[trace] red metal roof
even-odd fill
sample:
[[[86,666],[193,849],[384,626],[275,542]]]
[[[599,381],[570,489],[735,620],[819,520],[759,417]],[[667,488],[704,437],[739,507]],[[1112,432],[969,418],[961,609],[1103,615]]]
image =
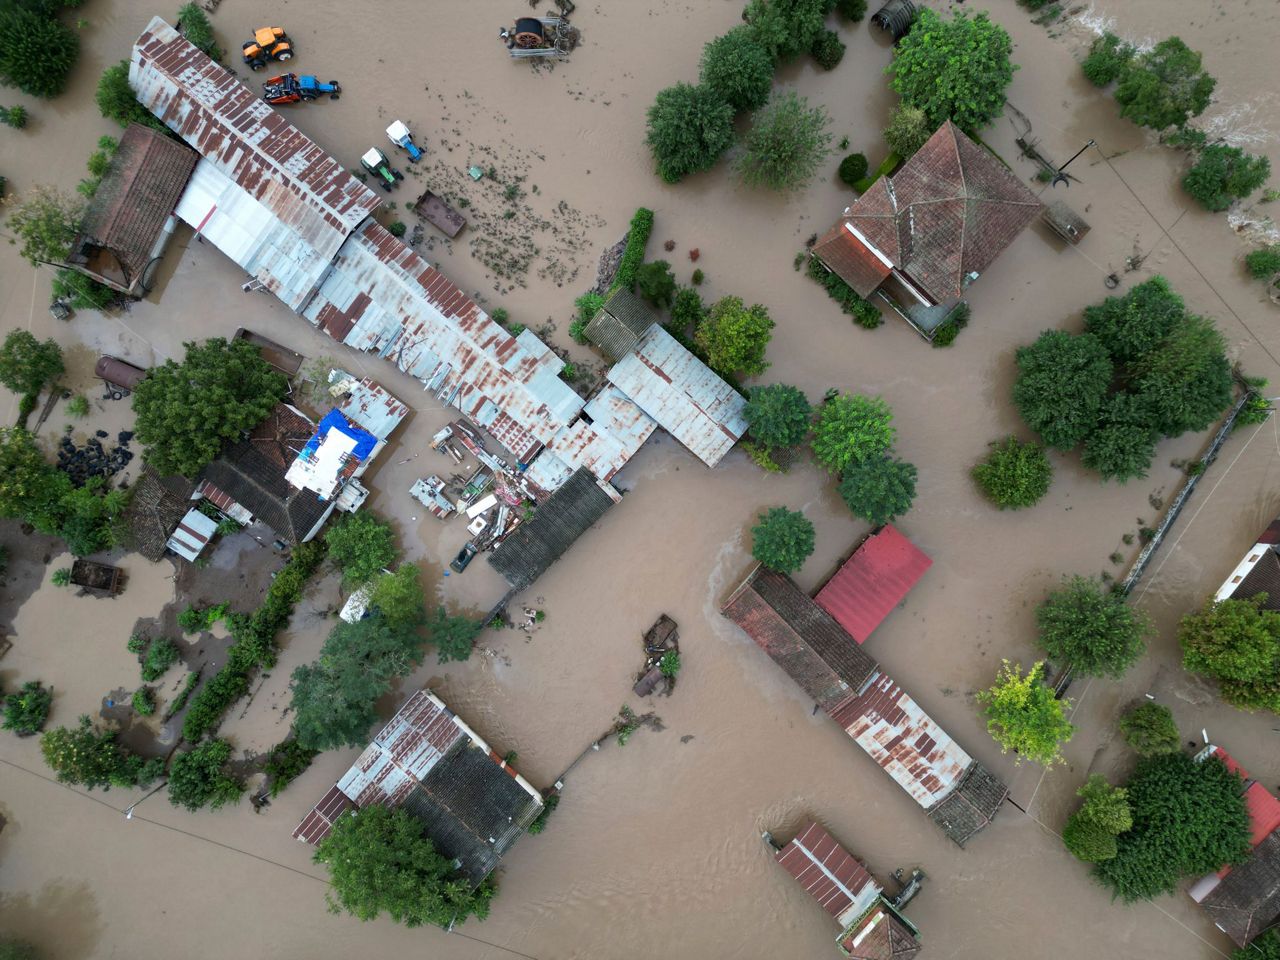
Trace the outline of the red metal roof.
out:
[[[822,906],[827,913],[843,925],[849,923],[865,910],[881,890],[864,866],[849,853],[826,831],[816,823],[809,823],[799,835],[776,854],[776,859]],[[852,917],[848,916],[852,909],[856,911]]]
[[[932,563],[931,559],[891,525],[886,525],[862,544],[818,593],[815,602],[830,614],[858,643],[862,643],[905,597]]]
[[[1238,775],[1248,784],[1244,792],[1245,799],[1251,822],[1251,846],[1256,847],[1269,835],[1280,826],[1280,800],[1268,791],[1261,783],[1251,780],[1246,770],[1237,763],[1233,757],[1220,747],[1214,747],[1214,755],[1223,761],[1229,770]],[[1219,875],[1225,875],[1231,868],[1224,868]]]
[[[336,820],[345,811],[356,807],[335,784],[304,818],[292,833],[294,838],[313,845],[317,844],[327,836]]]

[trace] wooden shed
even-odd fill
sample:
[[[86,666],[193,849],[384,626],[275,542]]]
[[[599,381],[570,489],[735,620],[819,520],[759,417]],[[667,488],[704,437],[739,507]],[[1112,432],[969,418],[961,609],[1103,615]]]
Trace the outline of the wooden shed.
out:
[[[1058,200],[1049,204],[1042,213],[1042,221],[1067,242],[1073,245],[1078,244],[1091,229],[1090,225],[1078,214],[1063,201]]]

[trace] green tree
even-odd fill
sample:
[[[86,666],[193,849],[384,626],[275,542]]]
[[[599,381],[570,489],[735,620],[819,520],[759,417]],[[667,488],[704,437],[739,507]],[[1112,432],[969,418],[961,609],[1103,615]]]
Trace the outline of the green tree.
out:
[[[750,376],[762,374],[769,365],[764,358],[774,324],[764,306],[755,304],[748,308],[740,297],[726,296],[712,306],[696,329],[694,337],[697,346],[705,352],[708,365],[719,374],[733,377],[737,375]]]
[[[752,552],[754,559],[768,568],[783,573],[792,573],[800,568],[813,551],[815,542],[815,532],[813,524],[800,511],[792,511],[782,507],[773,507],[761,513],[758,524],[752,528]]]
[[[98,731],[88,716],[82,716],[76,728],[61,727],[44,733],[41,738],[41,751],[47,763],[54,771],[59,782],[86,787],[91,790],[98,787],[145,787],[163,774],[165,762],[159,758],[145,761],[117,742],[117,730]]]
[[[973,478],[989,499],[1002,509],[1017,509],[1035,505],[1048,491],[1052,481],[1052,467],[1043,448],[1032,442],[1023,443],[1012,435],[1001,441],[992,441],[989,456],[972,469]]]
[[[752,35],[750,27],[744,24],[709,42],[704,46],[700,66],[700,83],[729,105],[735,112],[754,111],[766,102],[773,82],[774,64],[768,52],[756,42]]]
[[[444,607],[437,607],[435,614],[428,619],[426,627],[429,642],[435,646],[439,663],[468,660],[472,652],[475,639],[483,629],[484,625],[480,622],[463,616],[449,615]]]
[[[152,369],[133,391],[136,438],[147,446],[146,459],[160,475],[178,474],[193,477],[219,454],[225,444],[238,440],[244,432],[260,423],[283,396],[287,385],[285,378],[266,363],[255,346],[244,340],[228,341],[220,337],[184,343],[186,354],[181,364],[171,359]]]
[[[1207,317],[1187,316],[1179,322],[1161,344],[1131,366],[1132,389],[1149,412],[1152,426],[1165,436],[1177,436],[1189,430],[1196,431],[1205,429],[1224,412],[1231,403],[1233,384],[1230,366],[1225,350],[1225,340]]]
[[[823,29],[818,32],[811,45],[810,53],[816,63],[824,70],[833,70],[841,61],[846,51],[846,47],[836,32],[828,29]]]
[[[1011,62],[1012,43],[1007,32],[984,13],[971,17],[961,12],[948,22],[930,8],[922,8],[906,37],[898,43],[892,63],[885,71],[891,75],[891,87],[908,104],[922,109],[934,129],[949,119],[966,132],[975,131],[1003,112],[1005,94],[1016,68]]]
[[[1080,576],[1064,578],[1062,586],[1050,593],[1037,610],[1038,643],[1051,658],[1083,675],[1119,677],[1143,654],[1146,638],[1154,631],[1148,617],[1129,604],[1122,595],[1102,587],[1096,581]]]
[[[884,137],[892,152],[904,159],[911,157],[922,147],[936,129],[922,109],[905,102],[900,102],[894,109],[889,123],[884,132]]]
[[[1140,125],[1159,131],[1171,126],[1181,127],[1192,117],[1200,115],[1207,107],[1216,84],[1216,80],[1201,68],[1201,54],[1192,50],[1179,38],[1172,37],[1158,43],[1153,49],[1136,56],[1121,72],[1115,96],[1121,107],[1121,115]]]
[[[786,448],[799,444],[810,431],[812,408],[804,394],[798,387],[782,384],[751,387],[743,413],[748,424],[750,437],[768,449]]]
[[[21,129],[25,127],[28,121],[28,114],[25,108],[21,105],[17,105],[8,108],[0,107],[0,123],[15,129]]]
[[[768,104],[753,115],[752,125],[742,142],[743,149],[734,166],[744,183],[784,191],[797,189],[807,185],[830,154],[832,137],[829,131],[830,118],[823,106],[811,107],[806,99],[792,92],[773,96]]]
[[[1102,343],[1090,333],[1074,335],[1062,330],[1050,330],[1043,333],[1033,344],[1019,348],[1016,354],[1018,373],[1013,389],[1013,401],[1023,419],[1042,439],[1047,446],[1068,451],[1085,438],[1095,424],[1112,379],[1112,363]]]
[[[74,309],[106,311],[124,299],[118,292],[78,272],[68,269],[58,269],[54,275],[52,286],[52,294],[55,299],[65,299]]]
[[[231,757],[232,747],[226,740],[212,739],[201,743],[191,750],[179,753],[173,758],[168,781],[168,794],[171,804],[183,807],[193,812],[207,806],[215,810],[229,804],[236,804],[245,789],[244,781],[226,772],[225,766]]]
[[[1144,702],[1125,713],[1119,724],[1120,730],[1129,746],[1140,756],[1151,756],[1178,751],[1181,741],[1171,710],[1165,706],[1151,702]]]
[[[1202,610],[1184,617],[1179,628],[1179,641],[1183,650],[1184,669],[1212,677],[1218,681],[1223,699],[1236,706],[1248,709],[1264,708],[1280,713],[1280,614],[1263,608],[1266,595],[1260,594],[1248,600],[1228,599],[1220,601],[1208,600]]]
[[[1136,48],[1122,40],[1116,35],[1107,31],[1093,41],[1088,55],[1081,65],[1086,78],[1097,87],[1105,87],[1119,78],[1132,61],[1136,53]]]
[[[1098,472],[1104,480],[1116,480],[1122,484],[1130,479],[1145,477],[1154,457],[1158,433],[1153,426],[1149,410],[1141,398],[1127,393],[1116,393],[1104,401],[1098,424],[1085,440],[1082,458],[1083,465]]]
[[[137,123],[162,133],[169,133],[168,128],[137,100],[133,90],[128,81],[129,63],[125,59],[104,69],[96,89],[95,100],[103,117],[115,121],[122,127],[126,127],[131,123]]]
[[[1109,297],[1100,303],[1087,307],[1084,312],[1085,329],[1100,341],[1115,362],[1124,364],[1136,361],[1158,347],[1186,315],[1185,305],[1181,297],[1173,291],[1165,278],[1158,275],[1133,287],[1125,295]]]
[[[404,811],[375,805],[343,813],[325,838],[319,843],[313,860],[329,867],[332,893],[327,895],[332,913],[344,911],[365,921],[376,919],[383,911],[394,921],[411,928],[427,924],[445,927],[463,922],[470,915],[484,920],[495,891],[490,880],[475,888],[455,868],[453,860],[439,854],[425,832],[424,824]]]
[[[1113,858],[1118,851],[1116,836],[1131,828],[1133,822],[1125,788],[1111,786],[1101,774],[1092,774],[1076,794],[1084,800],[1081,807],[1069,817],[1063,835],[1065,846],[1079,859],[1086,862],[1099,862]]]
[[[664,182],[675,183],[690,174],[711,168],[733,142],[733,108],[708,87],[678,83],[659,92],[647,115],[647,143],[655,161],[658,175]]]
[[[1093,821],[1073,814],[1068,819],[1064,827],[1062,836],[1064,844],[1070,853],[1078,859],[1087,863],[1098,863],[1115,857],[1118,849],[1116,835]]]
[[[824,467],[834,473],[842,473],[853,463],[885,454],[892,446],[897,432],[892,425],[893,413],[882,397],[842,394],[823,403],[819,408],[812,444],[815,456]]]
[[[832,5],[826,0],[750,0],[742,13],[754,39],[776,61],[789,61],[810,50],[815,38],[824,28],[826,16]]]
[[[1275,275],[1280,274],[1280,244],[1273,244],[1248,253],[1245,258],[1246,267],[1253,278],[1263,280],[1271,280]]]
[[[397,553],[393,530],[387,522],[366,510],[346,515],[330,526],[324,535],[330,560],[343,574],[343,581],[349,585],[365,584],[394,561]]]
[[[852,462],[844,472],[838,487],[839,494],[854,515],[876,526],[885,524],[909,511],[915,499],[917,471],[913,464],[888,456],[876,456]]]
[[[19,518],[31,523],[43,534],[57,534],[61,521],[61,499],[71,486],[66,474],[56,470],[45,460],[32,435],[24,429],[0,427],[0,517]]]
[[[20,255],[35,267],[43,263],[63,263],[70,253],[72,243],[77,235],[84,207],[81,200],[50,186],[36,186],[24,195],[20,204],[8,216],[8,228],[21,240]]]
[[[9,2],[0,7],[0,83],[15,87],[32,96],[54,97],[63,91],[79,53],[79,42],[77,34],[48,11],[19,3]]]
[[[216,42],[211,24],[203,9],[195,3],[186,3],[178,10],[178,25],[186,39],[215,61],[222,59],[223,52]]]
[[[1043,682],[1044,664],[1038,661],[1024,677],[1020,665],[1004,660],[993,687],[977,693],[976,700],[983,707],[989,733],[1006,752],[1011,749],[1020,755],[1019,762],[1024,758],[1046,766],[1065,762],[1061,752],[1061,745],[1072,737],[1076,728],[1066,719],[1064,701],[1056,699],[1052,690]]]
[[[1280,960],[1280,929],[1272,928],[1260,936],[1247,946],[1234,951],[1230,960]],[[17,958],[17,960],[25,960],[25,958]]]
[[[1236,199],[1243,199],[1265,184],[1270,174],[1270,160],[1265,156],[1246,154],[1242,149],[1224,144],[1215,144],[1205,148],[1182,181],[1184,189],[1206,209],[1214,212],[1226,210]]]
[[[425,598],[417,565],[403,562],[394,573],[381,574],[373,581],[369,605],[378,610],[393,627],[422,624],[424,617]]]
[[[0,383],[19,395],[38,394],[45,386],[54,382],[61,376],[65,369],[60,348],[53,339],[38,341],[28,330],[14,329],[9,332],[0,348]]]
[[[42,960],[42,954],[29,942],[12,938],[6,936],[0,938],[0,960]]]
[[[637,290],[642,297],[656,307],[663,308],[671,305],[676,292],[676,281],[668,262],[664,260],[657,260],[643,265],[637,270],[636,277]]]
[[[369,729],[378,719],[375,707],[376,700],[389,691],[388,680],[362,669],[358,663],[334,662],[323,657],[320,661],[298,667],[291,676],[291,707],[294,712],[294,729],[298,742],[308,749],[320,750],[363,746],[366,742]]]
[[[846,156],[841,162],[838,169],[838,176],[841,182],[852,188],[867,175],[868,165],[866,157],[858,152]]]
[[[684,287],[676,291],[671,310],[671,326],[683,338],[687,337],[691,328],[695,329],[705,316],[706,309],[699,294],[692,288]]]
[[[835,8],[841,17],[855,23],[861,21],[865,16],[867,8],[867,0],[836,0]]]
[[[1141,759],[1125,790],[1134,825],[1117,837],[1117,856],[1095,866],[1095,876],[1116,895],[1128,902],[1173,892],[1183,877],[1202,875],[1245,860],[1250,850],[1250,828],[1240,778],[1214,756],[1199,762],[1179,751]]]
[[[3,698],[3,729],[14,731],[18,736],[25,737],[39,732],[47,720],[52,700],[51,691],[38,681],[28,681],[17,691]]]

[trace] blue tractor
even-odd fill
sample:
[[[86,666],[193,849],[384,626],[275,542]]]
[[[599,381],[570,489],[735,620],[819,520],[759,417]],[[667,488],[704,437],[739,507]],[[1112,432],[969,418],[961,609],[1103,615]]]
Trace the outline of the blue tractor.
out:
[[[417,146],[407,125],[401,121],[397,120],[386,129],[386,133],[393,144],[407,151],[410,161],[415,162],[423,156],[423,150]]]
[[[312,75],[299,75],[289,73],[272,78],[264,83],[264,99],[271,104],[288,104],[300,101],[308,101],[316,99],[323,94],[327,94],[331,99],[338,99],[341,92],[340,84],[335,80],[322,82]]]

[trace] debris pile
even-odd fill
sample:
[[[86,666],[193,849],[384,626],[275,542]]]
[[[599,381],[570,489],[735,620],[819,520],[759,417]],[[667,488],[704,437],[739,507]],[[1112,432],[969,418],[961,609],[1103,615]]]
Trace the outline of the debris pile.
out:
[[[134,433],[130,431],[121,431],[117,436],[117,444],[108,450],[100,442],[109,435],[106,431],[98,430],[95,436],[90,438],[84,446],[80,448],[68,435],[61,438],[57,456],[57,467],[67,473],[77,486],[83,486],[90,478],[97,477],[108,479],[125,468],[135,456],[128,448]]]
[[[675,686],[676,676],[680,667],[679,638],[677,623],[664,613],[643,636],[642,641],[646,656],[644,669],[638,674],[632,691],[637,695],[643,697],[651,694],[670,695]]]

